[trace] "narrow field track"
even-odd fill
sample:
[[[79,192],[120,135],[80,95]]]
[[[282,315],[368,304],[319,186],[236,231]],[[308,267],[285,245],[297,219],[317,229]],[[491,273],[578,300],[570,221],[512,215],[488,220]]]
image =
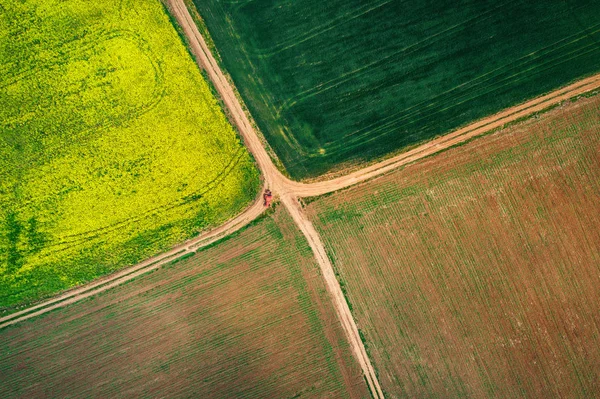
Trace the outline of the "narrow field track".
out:
[[[16,1],[6,0],[2,2],[0,64],[0,212],[0,317],[142,262],[198,235],[200,231],[216,228],[244,211],[253,201],[261,185],[259,172],[207,81],[190,54],[163,4],[157,1],[125,3],[121,0],[109,0],[93,3],[76,0],[64,0],[55,8],[49,0]]]
[[[306,201],[304,211],[320,235],[364,339],[383,387],[390,397],[493,397],[498,398],[521,397],[593,397],[592,392],[599,392],[600,326],[598,322],[600,270],[600,95],[565,102],[543,114],[480,137],[468,143],[343,190]]]
[[[149,259],[134,266],[74,289],[38,304],[0,318],[0,329],[43,314],[55,309],[66,306],[102,292],[131,280],[139,276],[149,272],[184,256],[192,253],[221,239],[245,226],[263,213],[264,209],[262,198],[258,198],[255,202],[242,213],[225,224],[173,248],[169,251]]]
[[[600,73],[473,123],[456,131],[428,142],[411,150],[343,176],[329,180],[310,183],[295,182],[285,177],[274,164],[235,93],[231,84],[220,68],[195,24],[183,0],[167,0],[170,10],[182,29],[199,66],[206,71],[226,106],[231,119],[237,127],[245,144],[254,157],[263,176],[265,188],[270,188],[286,208],[308,241],[319,264],[336,312],[355,355],[364,373],[374,398],[382,398],[383,394],[372,365],[367,355],[356,325],[319,236],[299,205],[298,198],[320,195],[339,190],[378,176],[461,143],[569,99],[600,88]],[[235,232],[260,216],[265,211],[261,195],[245,212],[218,228],[203,234],[178,246],[167,252],[100,280],[73,290],[29,308],[0,318],[0,328],[8,326],[70,304],[107,290],[211,244],[226,236]]]

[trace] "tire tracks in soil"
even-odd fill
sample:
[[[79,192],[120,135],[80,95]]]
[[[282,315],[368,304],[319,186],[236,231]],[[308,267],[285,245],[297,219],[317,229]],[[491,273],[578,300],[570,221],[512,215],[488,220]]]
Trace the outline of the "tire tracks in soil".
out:
[[[237,126],[244,144],[253,155],[264,181],[263,189],[270,188],[280,199],[307,240],[319,265],[337,315],[356,359],[360,365],[372,394],[376,399],[384,397],[375,372],[361,339],[356,325],[318,232],[304,213],[298,198],[321,195],[349,187],[381,175],[466,141],[577,96],[600,88],[600,74],[594,75],[552,92],[485,118],[405,152],[344,175],[329,180],[306,183],[293,181],[284,176],[275,166],[237,97],[230,82],[224,75],[195,24],[183,0],[166,0],[170,10],[182,29],[199,66],[206,71],[229,112],[230,119]],[[262,190],[253,203],[242,213],[219,227],[175,247],[169,251],[149,259],[136,265],[67,292],[23,310],[0,318],[0,328],[15,324],[108,290],[211,244],[242,228],[264,213]]]

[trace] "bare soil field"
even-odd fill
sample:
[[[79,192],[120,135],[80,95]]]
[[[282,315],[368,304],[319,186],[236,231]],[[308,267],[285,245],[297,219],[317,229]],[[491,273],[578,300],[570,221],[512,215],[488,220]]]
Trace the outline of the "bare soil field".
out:
[[[327,248],[387,397],[592,397],[600,391],[600,168],[600,96],[572,101],[537,117],[428,158],[371,181],[310,202],[305,208]]]
[[[1,330],[0,337],[0,397],[174,397],[312,397],[361,398],[369,396],[359,367],[354,360],[333,309],[310,249],[288,215],[279,209],[233,237],[180,261],[90,299]]]

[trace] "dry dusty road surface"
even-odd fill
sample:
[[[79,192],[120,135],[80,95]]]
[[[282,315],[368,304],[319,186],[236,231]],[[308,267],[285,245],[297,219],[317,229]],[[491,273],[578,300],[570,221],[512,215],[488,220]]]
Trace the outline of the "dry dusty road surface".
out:
[[[193,20],[183,0],[167,0],[171,12],[183,30],[188,42],[188,44],[200,67],[206,71],[226,106],[231,118],[239,130],[245,145],[254,157],[267,185],[273,190],[280,183],[287,179],[278,171],[264,147],[258,135],[237,98],[231,85],[221,70],[217,62],[210,51]]]
[[[600,88],[600,73],[522,104],[512,107],[494,115],[485,118],[453,132],[435,139],[408,151],[340,177],[325,181],[321,181],[309,184],[292,181],[288,179],[284,182],[286,192],[290,192],[299,197],[317,196],[342,189],[385,173],[471,139],[490,131],[502,127],[507,124],[541,111],[553,105],[594,90]]]
[[[384,396],[375,372],[361,339],[359,332],[341,288],[336,278],[333,267],[328,257],[323,244],[318,233],[311,222],[307,218],[296,198],[289,195],[282,195],[281,200],[297,225],[305,236],[320,266],[325,283],[332,300],[339,319],[346,334],[355,357],[363,370],[368,385],[374,398],[384,398]]]
[[[233,88],[221,70],[205,42],[185,5],[183,0],[169,0],[171,11],[183,29],[189,45],[201,68],[205,69],[230,112],[231,116],[238,128],[245,144],[254,156],[263,175],[266,183],[275,194],[279,194],[283,204],[290,213],[300,229],[306,237],[315,255],[324,277],[327,289],[333,301],[334,308],[343,328],[353,352],[364,374],[371,392],[375,399],[384,398],[379,382],[361,339],[355,322],[344,297],[343,292],[337,280],[332,266],[326,254],[325,249],[318,234],[308,219],[304,215],[293,192],[288,192],[290,180],[286,178],[278,171],[264,147],[235,94]]]
[[[183,256],[192,253],[225,237],[245,226],[262,214],[264,209],[262,196],[258,196],[254,203],[238,216],[217,228],[206,232],[173,248],[167,252],[148,259],[134,266],[127,268],[103,278],[98,279],[93,282],[71,290],[38,304],[0,318],[0,328],[17,323],[78,301],[112,288],[162,266]]]
[[[359,335],[358,330],[319,235],[304,214],[298,202],[298,197],[315,196],[338,190],[380,175],[448,148],[542,110],[563,101],[596,89],[600,88],[600,73],[543,96],[503,111],[398,155],[343,176],[329,180],[312,183],[304,183],[291,181],[278,171],[234,92],[233,88],[219,66],[199,32],[183,0],[167,0],[170,10],[183,30],[191,50],[201,68],[205,70],[219,93],[240,133],[245,144],[254,157],[263,176],[265,186],[271,189],[281,200],[306,238],[316,257],[339,319],[358,362],[362,369],[374,398],[384,398],[372,365]],[[262,214],[264,210],[262,196],[258,198],[246,211],[218,228],[203,234],[176,247],[165,253],[147,260],[139,264],[86,285],[24,310],[0,318],[0,328],[40,315],[56,308],[68,305],[116,286],[212,243],[240,229]]]

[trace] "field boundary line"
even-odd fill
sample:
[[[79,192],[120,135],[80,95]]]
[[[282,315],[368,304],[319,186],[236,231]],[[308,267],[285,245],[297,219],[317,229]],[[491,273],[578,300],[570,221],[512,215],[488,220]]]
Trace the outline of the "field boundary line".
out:
[[[195,56],[200,68],[204,69],[212,81],[224,104],[228,107],[233,120],[236,124],[244,142],[253,155],[264,178],[266,186],[280,196],[282,202],[292,216],[298,227],[306,238],[318,262],[325,279],[327,291],[333,301],[333,306],[336,314],[341,323],[347,339],[367,381],[367,385],[375,399],[379,399],[384,397],[375,372],[359,334],[357,327],[340,287],[319,235],[304,214],[300,207],[293,190],[289,190],[289,180],[276,168],[261,141],[236,95],[231,84],[224,74],[201,34],[183,0],[167,0],[171,11],[188,39],[190,50]]]
[[[19,311],[0,317],[0,329],[73,303],[131,280],[141,275],[151,271],[211,244],[239,230],[254,220],[264,212],[262,196],[257,196],[253,203],[243,212],[219,227],[208,231],[175,247],[170,250],[108,276],[65,292],[59,295]]]
[[[373,366],[367,353],[363,343],[357,326],[333,268],[319,234],[306,216],[296,198],[289,195],[281,196],[282,202],[305,237],[320,267],[321,272],[335,309],[356,359],[361,367],[372,395],[375,399],[384,398],[383,393]]]
[[[542,96],[510,108],[489,117],[482,119],[448,134],[436,138],[410,150],[387,159],[370,165],[345,175],[328,180],[309,183],[298,182],[287,179],[286,183],[288,190],[293,192],[300,197],[318,196],[342,189],[386,173],[390,171],[476,137],[546,109],[559,103],[594,90],[600,88],[600,74],[597,74]]]
[[[262,189],[270,188],[280,199],[307,240],[320,267],[335,310],[373,396],[378,399],[384,397],[373,366],[366,351],[355,322],[320,236],[300,206],[297,198],[321,195],[349,187],[384,174],[397,168],[434,154],[559,103],[600,87],[600,74],[594,75],[549,93],[474,122],[453,132],[425,143],[413,149],[339,177],[324,181],[305,183],[290,180],[277,169],[237,97],[230,82],[225,76],[201,34],[183,0],[167,0],[168,8],[179,25],[188,41],[189,48],[200,68],[205,70],[230,113],[232,122],[237,126],[244,144],[252,155],[262,175],[264,184]],[[224,224],[193,239],[185,242],[168,251],[98,281],[90,283],[28,308],[0,318],[0,328],[6,327],[97,294],[126,282],[213,243],[245,226],[260,216],[265,210],[260,192],[254,202],[242,213]]]

